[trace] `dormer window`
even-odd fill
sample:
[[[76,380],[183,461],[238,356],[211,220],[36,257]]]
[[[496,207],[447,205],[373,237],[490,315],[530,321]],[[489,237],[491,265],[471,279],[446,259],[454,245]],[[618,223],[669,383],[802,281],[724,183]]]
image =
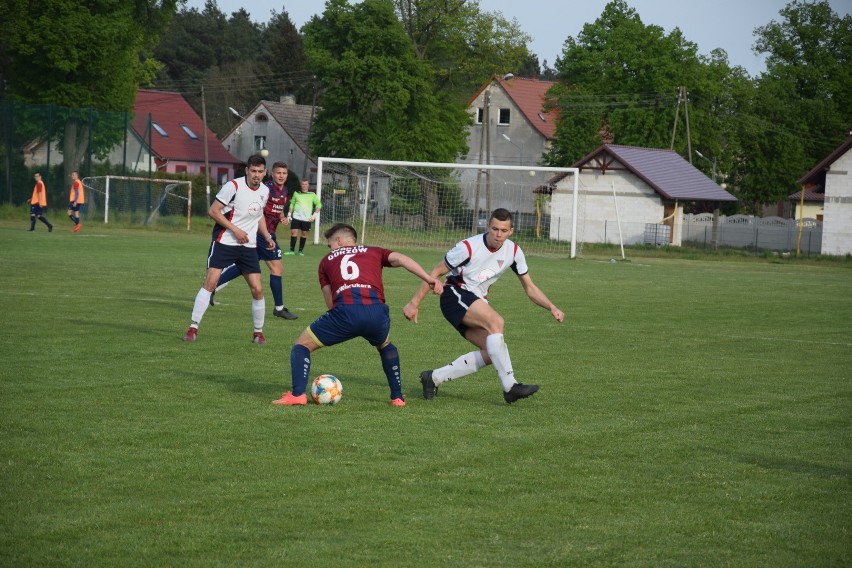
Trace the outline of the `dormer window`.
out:
[[[152,121],[151,124],[154,129],[164,138],[168,138],[168,133],[157,123]]]
[[[184,124],[180,124],[181,127],[188,136],[193,140],[198,140],[198,136],[192,131],[188,125]]]

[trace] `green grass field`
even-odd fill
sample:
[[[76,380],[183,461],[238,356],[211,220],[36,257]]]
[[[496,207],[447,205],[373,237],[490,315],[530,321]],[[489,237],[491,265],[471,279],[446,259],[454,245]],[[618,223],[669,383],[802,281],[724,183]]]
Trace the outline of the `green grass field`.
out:
[[[309,247],[306,257],[285,257],[285,303],[301,318],[295,322],[266,318],[267,346],[252,345],[249,290],[239,280],[218,294],[193,345],[181,342],[202,277],[210,233],[200,228],[191,234],[121,229],[92,224],[72,235],[70,222],[57,216],[53,233],[27,231],[28,221],[0,221],[0,311],[3,323],[0,419],[0,566],[489,566],[852,566],[852,263],[771,262],[764,259],[633,258],[631,262],[530,258],[532,279],[568,314],[562,326],[526,299],[517,280],[507,275],[492,289],[491,300],[507,321],[507,338],[518,380],[542,385],[533,398],[506,406],[493,368],[441,387],[436,401],[422,401],[417,375],[472,349],[445,323],[432,296],[423,303],[419,326],[402,318],[402,307],[420,281],[402,269],[385,271],[393,319],[392,336],[401,353],[407,408],[392,408],[377,353],[361,340],[316,352],[311,374],[333,373],[344,381],[344,399],[335,407],[282,408],[271,404],[289,385],[289,349],[297,334],[324,309],[315,273],[323,247]],[[440,259],[440,252],[405,250],[429,269]]]

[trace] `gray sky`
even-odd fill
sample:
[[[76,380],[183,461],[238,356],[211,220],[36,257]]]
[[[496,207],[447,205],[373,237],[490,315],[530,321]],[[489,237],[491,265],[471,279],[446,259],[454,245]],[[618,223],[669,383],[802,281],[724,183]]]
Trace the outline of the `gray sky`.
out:
[[[679,27],[686,39],[697,44],[700,53],[706,55],[715,48],[723,48],[728,54],[729,63],[744,67],[753,77],[764,70],[763,58],[755,55],[751,50],[754,41],[753,30],[774,20],[780,20],[779,11],[788,3],[784,0],[645,0],[627,0],[627,4],[638,12],[644,24],[661,26],[668,34],[674,27]],[[508,19],[516,19],[523,31],[533,38],[529,49],[552,68],[567,36],[576,37],[584,24],[594,22],[602,12],[608,0],[480,0],[480,8],[490,12],[500,12]],[[219,8],[228,15],[244,6],[254,21],[267,22],[273,9],[279,12],[286,11],[298,29],[314,15],[322,13],[326,2],[319,0],[258,0],[248,3],[243,0],[217,0]],[[852,0],[828,0],[835,12],[842,15],[849,14],[852,7]],[[187,0],[187,6],[203,9],[204,0]]]

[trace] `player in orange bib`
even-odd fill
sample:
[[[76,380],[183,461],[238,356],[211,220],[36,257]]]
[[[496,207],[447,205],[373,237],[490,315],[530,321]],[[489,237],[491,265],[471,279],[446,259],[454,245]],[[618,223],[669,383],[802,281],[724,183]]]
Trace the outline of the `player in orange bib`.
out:
[[[75,225],[71,232],[79,232],[81,228],[80,217],[80,213],[85,204],[85,194],[84,187],[79,178],[77,170],[71,172],[72,186],[70,191],[68,211],[68,216]]]
[[[34,173],[35,184],[31,198],[31,226],[30,231],[35,231],[36,217],[48,227],[50,233],[54,226],[48,221],[44,215],[44,210],[47,206],[46,189],[40,173],[38,172]]]

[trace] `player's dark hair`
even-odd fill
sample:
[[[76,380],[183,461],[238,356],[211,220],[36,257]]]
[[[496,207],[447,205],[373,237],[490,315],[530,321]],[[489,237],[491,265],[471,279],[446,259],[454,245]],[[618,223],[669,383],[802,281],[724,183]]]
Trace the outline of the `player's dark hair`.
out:
[[[339,223],[334,225],[330,228],[324,232],[324,236],[326,240],[327,240],[339,233],[348,237],[352,238],[353,241],[357,241],[357,232],[353,226],[343,223]]]
[[[264,157],[258,154],[253,154],[255,155],[250,156],[247,162],[246,167],[259,166],[263,166],[265,169],[266,161]]]
[[[508,220],[510,222],[510,226],[513,226],[513,222],[512,215],[510,211],[504,208],[498,208],[493,211],[491,215],[491,219],[495,219],[499,221],[504,221]]]
[[[273,164],[272,168],[273,170],[277,168],[283,168],[289,170],[289,169],[286,163],[278,161]]]

